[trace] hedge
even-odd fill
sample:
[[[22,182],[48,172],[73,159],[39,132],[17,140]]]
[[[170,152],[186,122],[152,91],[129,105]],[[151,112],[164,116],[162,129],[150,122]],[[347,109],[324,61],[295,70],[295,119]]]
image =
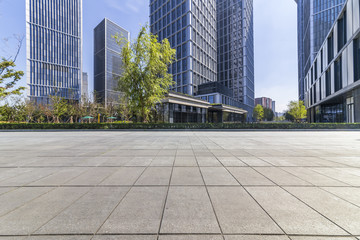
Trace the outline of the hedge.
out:
[[[95,123],[76,123],[72,124],[66,123],[55,124],[43,123],[0,123],[0,130],[10,130],[33,129],[49,129],[47,130],[56,129],[105,129],[145,129],[244,129],[242,130],[250,129],[295,129],[344,129],[360,129],[360,124],[332,123],[216,123],[218,124],[210,123],[178,123],[174,124],[166,123]]]

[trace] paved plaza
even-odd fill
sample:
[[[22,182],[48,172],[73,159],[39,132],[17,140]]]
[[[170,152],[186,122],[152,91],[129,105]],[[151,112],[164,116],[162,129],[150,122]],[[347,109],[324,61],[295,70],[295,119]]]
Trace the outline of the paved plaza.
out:
[[[330,132],[298,131],[290,132],[184,131],[92,131],[80,132],[0,132],[0,240],[54,240],[242,240],[342,240],[360,239],[360,132]]]

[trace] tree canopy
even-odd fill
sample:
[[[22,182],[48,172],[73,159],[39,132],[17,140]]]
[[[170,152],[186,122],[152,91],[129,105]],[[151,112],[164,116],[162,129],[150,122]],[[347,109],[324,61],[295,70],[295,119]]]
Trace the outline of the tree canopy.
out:
[[[253,118],[257,121],[261,121],[264,117],[264,110],[262,106],[258,104],[259,105],[256,105],[253,111]]]
[[[11,95],[20,95],[25,88],[23,87],[16,87],[17,82],[19,81],[24,74],[24,72],[22,71],[17,71],[14,69],[16,65],[15,65],[14,61],[8,60],[7,61],[4,57],[0,62],[0,100],[2,100]]]
[[[300,100],[298,101],[291,101],[288,105],[288,114],[292,116],[293,117],[295,121],[299,122],[303,119],[307,117],[307,111],[304,105],[304,102]]]
[[[169,89],[174,83],[172,79],[172,75],[168,73],[168,69],[175,59],[176,50],[172,49],[168,40],[164,39],[161,43],[159,43],[156,36],[148,32],[148,27],[142,27],[134,43],[127,42],[122,49],[122,67],[123,73],[119,79],[119,90],[123,92],[128,101],[129,110],[139,116],[143,122],[148,122],[151,109],[164,98]],[[115,36],[116,39],[119,45],[124,45],[124,40],[119,36]]]

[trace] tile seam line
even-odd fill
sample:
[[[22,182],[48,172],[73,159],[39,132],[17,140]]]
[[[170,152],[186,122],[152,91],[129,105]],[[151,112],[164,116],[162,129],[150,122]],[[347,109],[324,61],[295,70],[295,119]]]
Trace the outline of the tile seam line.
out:
[[[200,173],[202,180],[204,184],[205,189],[213,211],[215,217],[221,234],[222,239],[225,240],[225,238],[224,233],[222,228],[213,203],[209,193],[208,188],[205,181],[204,177],[198,162],[197,157],[195,154],[193,147],[192,145],[191,148],[191,149],[194,155],[194,159],[195,158],[198,170]],[[189,141],[190,139],[190,137],[194,136],[196,138],[203,144],[201,140],[197,137],[196,133],[192,133],[192,136],[189,136]]]
[[[157,240],[159,240],[161,233],[161,229],[165,212],[165,210],[167,202],[170,189],[172,177],[174,169],[175,162],[177,153],[177,151],[176,149],[175,155],[172,166],[170,176],[168,183],[167,190],[164,202],[162,211],[161,216],[160,222],[157,234]],[[151,165],[150,163],[149,165]]]
[[[109,214],[107,217],[94,233],[90,240],[91,240],[97,235],[100,230],[108,220],[118,207],[125,198],[133,188],[135,184],[140,178],[143,174],[149,167],[152,162],[156,157],[159,153],[160,151],[159,149],[156,155],[152,160],[147,167],[146,166],[138,177],[134,182],[133,184],[124,195],[120,200],[118,203]]]
[[[214,156],[221,164],[226,170],[240,185],[244,190],[256,203],[266,214],[278,227],[284,234],[285,235],[286,235],[289,240],[290,238],[284,230],[274,219],[260,204],[248,191],[234,176],[224,165],[213,153]],[[226,151],[224,148],[219,145],[209,138],[208,138],[212,143],[221,148],[221,149]],[[230,152],[231,155],[237,159],[238,159],[235,155]],[[245,163],[247,165],[250,167],[249,165]],[[239,160],[242,162],[240,159]],[[209,150],[210,152],[210,149]]]

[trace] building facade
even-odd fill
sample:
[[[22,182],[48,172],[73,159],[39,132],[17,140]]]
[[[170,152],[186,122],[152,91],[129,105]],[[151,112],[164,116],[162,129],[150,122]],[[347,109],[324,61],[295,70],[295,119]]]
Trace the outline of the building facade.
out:
[[[260,105],[264,107],[265,108],[267,108],[273,110],[275,113],[275,101],[274,101],[270,98],[265,97],[255,98],[255,103],[256,105]]]
[[[82,100],[86,100],[89,99],[89,91],[88,78],[88,74],[85,72],[83,72],[82,75],[81,92],[81,98]]]
[[[118,79],[121,75],[122,71],[121,68],[122,66],[121,51],[126,41],[130,41],[130,33],[110,20],[105,18],[94,30],[94,89],[96,101],[106,104],[104,105],[112,104],[116,104],[119,100],[121,93],[117,90],[118,86]],[[124,39],[123,43],[119,45],[113,36],[118,35]]]
[[[343,9],[328,33],[327,37],[321,46],[305,77],[305,104],[308,110],[308,120],[312,122],[360,122],[360,24],[360,7],[359,0],[347,0]]]
[[[232,98],[241,103],[242,103],[242,107],[248,111],[251,117],[254,106],[254,100],[255,96],[254,91],[254,42],[253,19],[253,0],[217,0],[217,44],[218,60],[218,81],[225,86],[232,90]]]
[[[216,0],[150,0],[150,28],[152,33],[158,36],[159,42],[165,38],[169,39],[172,48],[176,49],[176,60],[168,70],[173,76],[175,84],[174,91],[194,96],[196,95],[200,84],[217,81],[217,49],[216,16]]]
[[[306,75],[309,70],[312,63],[328,33],[343,7],[346,0],[296,0],[298,7],[298,81],[299,99],[304,101],[305,93],[304,80]]]
[[[35,102],[47,102],[50,95],[57,95],[69,99],[79,100],[81,95],[82,61],[82,0],[49,0],[45,2],[40,0],[26,0],[26,36],[27,58],[27,75],[28,97]]]

